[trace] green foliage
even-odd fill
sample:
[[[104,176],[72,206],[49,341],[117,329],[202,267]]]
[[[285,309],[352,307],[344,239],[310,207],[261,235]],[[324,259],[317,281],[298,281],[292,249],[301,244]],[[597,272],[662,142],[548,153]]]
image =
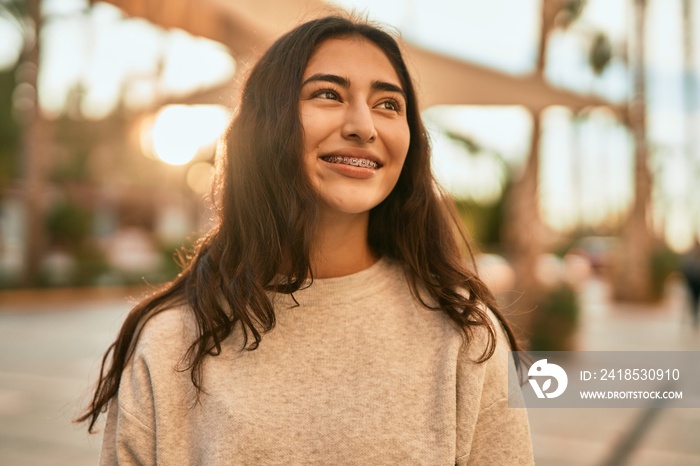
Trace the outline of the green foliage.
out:
[[[663,296],[665,282],[671,273],[678,269],[679,263],[679,256],[666,247],[662,246],[656,248],[652,253],[650,260],[652,287],[652,295],[654,299],[661,299]]]
[[[581,15],[586,5],[587,0],[565,0],[560,13],[561,22],[564,27],[567,27],[577,20]]]
[[[19,176],[20,164],[18,152],[20,140],[19,135],[19,128],[12,115],[12,95],[15,85],[14,70],[0,72],[0,194],[5,186],[12,180]]]
[[[468,154],[478,154],[486,151],[486,149],[475,139],[471,136],[458,133],[449,129],[445,129],[445,135],[450,139],[456,142],[465,148]]]
[[[499,201],[491,205],[483,205],[467,200],[456,200],[456,206],[460,217],[466,229],[472,236],[475,241],[480,245],[496,245],[500,243],[500,236],[503,205],[503,196]]]
[[[60,184],[70,182],[78,182],[87,180],[89,177],[88,162],[89,152],[75,148],[71,157],[53,167],[51,174],[51,181]]]
[[[547,293],[536,309],[536,318],[533,324],[532,335],[530,341],[530,351],[564,351],[573,349],[573,340],[580,318],[580,306],[577,295],[574,289],[568,285],[563,284]]]
[[[53,206],[48,213],[46,223],[46,230],[50,239],[53,243],[65,246],[70,250],[78,250],[83,241],[90,233],[92,226],[92,214],[74,202],[64,201]]]
[[[80,286],[87,286],[94,285],[97,278],[103,274],[109,271],[110,267],[106,257],[100,249],[91,244],[85,244],[80,249],[76,255],[76,271],[74,279],[74,284]]]
[[[612,58],[612,46],[608,37],[604,34],[599,32],[595,34],[591,44],[589,55],[589,63],[595,74],[599,75],[603,72],[610,62]]]
[[[181,269],[178,258],[178,254],[181,248],[179,247],[162,246],[160,250],[162,257],[161,263],[162,263],[160,274],[163,276],[163,282],[174,278],[180,273]]]

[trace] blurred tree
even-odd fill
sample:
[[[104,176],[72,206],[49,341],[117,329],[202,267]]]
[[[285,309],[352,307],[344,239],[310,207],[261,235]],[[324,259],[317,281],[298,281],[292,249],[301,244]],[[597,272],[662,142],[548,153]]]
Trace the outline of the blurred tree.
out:
[[[37,85],[39,54],[39,33],[41,25],[40,0],[27,0],[21,3],[24,9],[24,33],[25,41],[24,48],[17,71],[17,87],[22,86],[24,97],[24,104],[18,110],[21,132],[21,152],[24,165],[22,170],[24,183],[23,190],[26,220],[26,234],[24,282],[25,286],[32,286],[38,284],[40,264],[45,247],[44,228],[44,209],[43,205],[45,165],[44,161],[47,157],[46,145],[48,126],[40,116],[37,92]]]
[[[530,341],[530,351],[571,351],[576,349],[575,338],[577,328],[580,318],[580,305],[576,291],[570,285],[562,284],[544,294],[542,299],[538,306],[538,312],[534,319],[532,327],[532,335]]]
[[[652,278],[651,268],[652,264],[653,243],[650,214],[652,181],[649,166],[648,144],[646,137],[646,116],[645,45],[645,32],[646,0],[634,0],[634,47],[633,60],[634,88],[632,98],[628,107],[628,121],[634,137],[635,149],[634,195],[629,216],[622,229],[621,249],[614,282],[614,295],[616,299],[627,301],[649,301],[653,299]]]
[[[17,27],[23,38],[23,48],[13,76],[10,107],[11,123],[0,122],[0,132],[4,126],[14,126],[17,147],[11,149],[12,155],[3,155],[0,163],[10,166],[10,173],[14,172],[21,180],[21,195],[24,206],[25,222],[25,253],[23,285],[34,286],[39,283],[39,268],[47,245],[44,230],[45,223],[46,165],[51,159],[51,143],[52,125],[40,116],[37,87],[39,56],[39,38],[42,20],[40,9],[40,0],[0,0],[0,14]]]
[[[700,184],[694,181],[700,179],[700,155],[697,138],[696,129],[698,122],[697,112],[699,107],[696,78],[696,66],[694,40],[695,40],[693,14],[695,14],[694,7],[698,3],[693,0],[683,0],[684,64],[684,80],[685,124],[685,154],[688,160],[691,181],[686,196],[686,207],[692,219],[700,219],[700,205],[697,201],[700,197]],[[692,226],[695,236],[700,238],[700,224],[697,220]]]
[[[504,202],[508,186],[505,186],[504,192],[496,202],[487,203],[464,199],[456,199],[456,206],[461,219],[467,230],[473,237],[479,246],[492,250],[497,248],[501,241],[501,236]],[[462,146],[469,157],[489,157],[496,160],[508,177],[508,165],[502,154],[495,150],[486,148],[473,138],[444,128],[446,136],[457,144]],[[510,182],[506,180],[506,185]]]
[[[537,259],[544,251],[544,227],[539,208],[539,198],[541,115],[541,110],[532,112],[532,133],[530,149],[525,165],[521,173],[514,175],[506,203],[502,237],[506,251],[513,265],[516,277],[516,289],[523,294],[519,302],[522,307],[531,308],[541,300],[543,291],[536,278],[535,272]],[[536,73],[544,77],[546,65],[546,53],[549,35],[557,28],[567,28],[580,16],[585,4],[585,0],[542,0],[542,19],[540,25],[540,38],[537,58]],[[528,332],[532,326],[533,312],[519,313],[517,324]]]
[[[485,205],[469,200],[464,200],[460,199],[456,201],[456,207],[461,219],[470,235],[473,237],[480,249],[484,249],[488,251],[497,250],[500,243],[501,224],[503,203],[503,196],[496,203]]]
[[[605,69],[610,62],[612,55],[612,45],[606,35],[600,32],[596,32],[591,43],[589,55],[589,63],[595,74],[600,75]]]
[[[45,229],[53,242],[62,246],[66,249],[79,249],[92,231],[92,218],[91,213],[77,203],[65,200],[52,206],[47,213]]]
[[[523,294],[518,304],[526,309],[534,307],[543,300],[545,291],[537,279],[535,274],[537,260],[545,250],[545,228],[539,207],[540,151],[541,125],[542,109],[532,112],[532,134],[529,155],[521,173],[514,174],[505,205],[506,219],[503,223],[502,237],[506,251],[514,267],[516,278],[516,289]],[[542,19],[540,25],[540,38],[535,72],[541,76],[545,75],[548,40],[554,30],[569,28],[578,21],[586,5],[586,0],[542,0]],[[590,68],[598,75],[604,71],[612,57],[612,47],[608,38],[600,31],[587,29],[580,31],[587,34],[590,46],[588,55]],[[528,331],[532,329],[534,313],[527,312],[515,317],[520,320],[517,324]]]
[[[13,92],[15,88],[15,77],[14,68],[0,73],[0,201],[12,181],[18,179],[19,169],[19,161],[17,155],[19,148],[19,131],[17,123],[12,114],[13,105],[12,100]]]
[[[7,69],[0,71],[0,201],[10,184],[19,177],[20,166],[18,154],[20,141],[18,123],[14,115],[14,100],[18,97],[15,93],[16,85],[17,63]],[[26,6],[23,0],[0,0],[0,16],[9,24],[16,28],[24,38],[28,33],[26,21]]]

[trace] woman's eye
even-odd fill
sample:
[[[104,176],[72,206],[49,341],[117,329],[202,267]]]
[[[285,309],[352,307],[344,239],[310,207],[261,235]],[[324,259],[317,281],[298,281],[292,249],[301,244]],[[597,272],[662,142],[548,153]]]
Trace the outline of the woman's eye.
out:
[[[340,100],[340,98],[338,94],[334,91],[330,90],[321,90],[315,94],[315,97],[318,97],[323,99],[332,100]]]
[[[383,102],[379,105],[382,109],[394,111],[398,112],[400,110],[400,106],[398,102],[394,100],[388,100]]]

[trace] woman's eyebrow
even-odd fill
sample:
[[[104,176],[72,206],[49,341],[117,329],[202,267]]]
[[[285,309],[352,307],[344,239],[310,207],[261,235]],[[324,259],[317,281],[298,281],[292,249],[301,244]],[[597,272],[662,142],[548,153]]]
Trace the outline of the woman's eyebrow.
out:
[[[329,74],[318,73],[313,75],[308,78],[302,83],[302,88],[309,83],[319,81],[324,81],[334,83],[342,87],[346,88],[350,88],[350,83],[349,79],[340,76]]]
[[[350,80],[341,76],[330,74],[318,73],[309,77],[302,83],[302,87],[312,82],[323,81],[336,84],[346,89],[350,87]],[[371,90],[376,90],[394,92],[401,94],[404,98],[406,97],[405,92],[397,85],[387,82],[375,80],[371,85]]]
[[[402,88],[394,84],[382,81],[373,81],[371,87],[374,90],[379,90],[399,93],[406,99],[406,95]]]

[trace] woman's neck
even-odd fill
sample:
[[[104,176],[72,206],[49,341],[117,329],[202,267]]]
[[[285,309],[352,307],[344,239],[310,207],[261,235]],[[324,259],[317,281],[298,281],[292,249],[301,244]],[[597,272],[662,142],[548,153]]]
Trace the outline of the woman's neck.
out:
[[[379,260],[371,250],[368,243],[368,231],[369,213],[350,215],[324,212],[321,217],[314,244],[311,254],[311,267],[315,278],[330,278],[344,276],[365,270]]]

